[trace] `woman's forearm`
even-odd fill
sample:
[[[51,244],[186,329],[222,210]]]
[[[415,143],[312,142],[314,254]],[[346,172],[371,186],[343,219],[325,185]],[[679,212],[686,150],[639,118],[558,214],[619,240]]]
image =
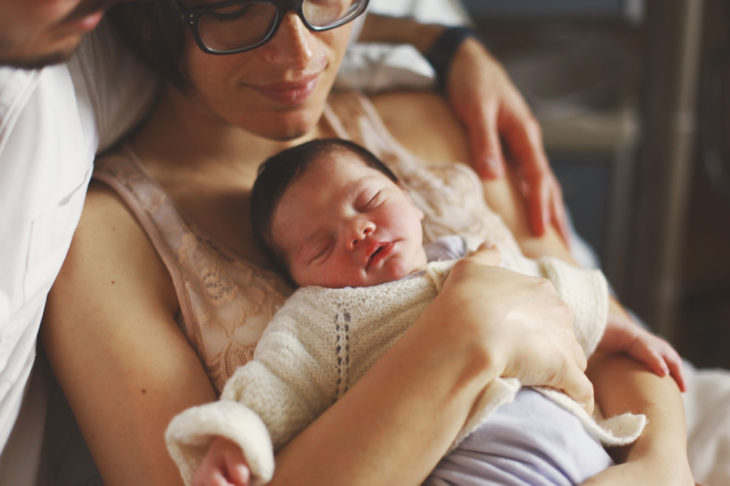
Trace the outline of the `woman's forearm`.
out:
[[[287,446],[278,456],[274,484],[419,484],[436,464],[461,429],[483,389],[497,376],[515,376],[527,385],[543,385],[564,390],[579,401],[592,401],[592,388],[583,373],[583,354],[572,333],[571,316],[549,283],[495,266],[498,252],[484,249],[458,262],[452,269],[439,295],[400,339],[349,392]],[[490,299],[483,299],[485,287],[490,289]]]
[[[333,406],[278,454],[275,476],[271,484],[346,484],[351,485],[368,484],[420,484],[445,452],[462,426],[478,393],[495,375],[491,364],[483,360],[484,355],[473,352],[456,333],[459,327],[446,325],[453,317],[439,314],[437,308],[431,310],[426,322],[416,323],[374,366],[366,375]]]
[[[597,402],[606,417],[626,412],[642,413],[647,416],[648,422],[644,431],[637,441],[630,446],[612,451],[617,462],[644,464],[650,465],[655,470],[650,472],[657,481],[656,484],[682,484],[690,480],[691,476],[687,462],[685,418],[683,404],[676,382],[670,377],[660,377],[649,371],[642,365],[627,357],[621,355],[597,353],[589,362],[587,373],[595,387]],[[662,476],[669,477],[671,482],[661,483]],[[685,481],[677,479],[688,475]]]

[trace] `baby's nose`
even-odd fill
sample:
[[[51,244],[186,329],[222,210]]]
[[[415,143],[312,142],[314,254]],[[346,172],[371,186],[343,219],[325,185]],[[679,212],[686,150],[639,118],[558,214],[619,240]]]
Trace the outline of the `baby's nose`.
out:
[[[365,239],[373,233],[375,226],[371,221],[364,220],[354,221],[351,226],[350,233],[347,238],[347,247],[352,250],[357,249]]]

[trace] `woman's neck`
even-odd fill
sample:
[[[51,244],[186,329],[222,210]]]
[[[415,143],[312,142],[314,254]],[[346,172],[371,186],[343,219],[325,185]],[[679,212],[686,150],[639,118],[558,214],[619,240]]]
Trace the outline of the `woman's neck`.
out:
[[[322,122],[309,133],[297,140],[285,141],[269,140],[228,124],[203,109],[195,99],[168,88],[149,118],[132,140],[133,149],[141,162],[174,201],[185,218],[207,236],[240,256],[263,265],[265,261],[251,239],[249,216],[249,194],[261,162],[282,149],[319,136],[329,136],[326,122]]]
[[[237,172],[255,177],[258,167],[263,160],[283,149],[320,136],[328,135],[326,123],[322,121],[306,134],[294,140],[274,140],[265,138],[235,126],[210,111],[194,94],[181,92],[171,87],[164,91],[160,101],[148,120],[133,141],[135,150],[151,172],[194,172],[215,173],[220,170]]]

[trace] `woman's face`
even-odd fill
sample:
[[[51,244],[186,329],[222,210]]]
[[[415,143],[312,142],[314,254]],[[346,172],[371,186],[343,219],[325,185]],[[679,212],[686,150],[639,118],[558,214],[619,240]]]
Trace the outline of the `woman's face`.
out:
[[[309,31],[295,12],[288,12],[275,35],[269,42],[253,50],[231,55],[209,55],[198,49],[190,30],[187,34],[184,62],[193,89],[187,96],[193,95],[203,112],[226,123],[235,125],[259,136],[277,140],[288,140],[300,137],[310,131],[319,120],[349,40],[352,23],[330,30],[316,33]]]

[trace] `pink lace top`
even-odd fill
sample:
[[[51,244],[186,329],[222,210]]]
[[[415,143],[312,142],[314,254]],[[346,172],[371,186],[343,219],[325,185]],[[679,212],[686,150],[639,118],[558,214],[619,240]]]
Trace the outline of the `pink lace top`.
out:
[[[237,367],[248,361],[265,326],[292,290],[279,276],[228,253],[186,221],[161,186],[152,178],[129,147],[97,161],[93,178],[105,183],[117,192],[141,224],[170,273],[177,294],[179,305],[178,323],[200,358],[218,393]],[[392,168],[410,191],[415,201],[425,213],[424,230],[426,241],[449,234],[464,234],[491,241],[503,248],[518,251],[516,243],[500,218],[486,207],[482,194],[482,187],[475,173],[463,164],[448,164],[424,169],[424,164],[392,137],[369,101],[360,94],[337,94],[336,102],[327,106],[324,116],[338,137],[350,139],[365,146]]]

